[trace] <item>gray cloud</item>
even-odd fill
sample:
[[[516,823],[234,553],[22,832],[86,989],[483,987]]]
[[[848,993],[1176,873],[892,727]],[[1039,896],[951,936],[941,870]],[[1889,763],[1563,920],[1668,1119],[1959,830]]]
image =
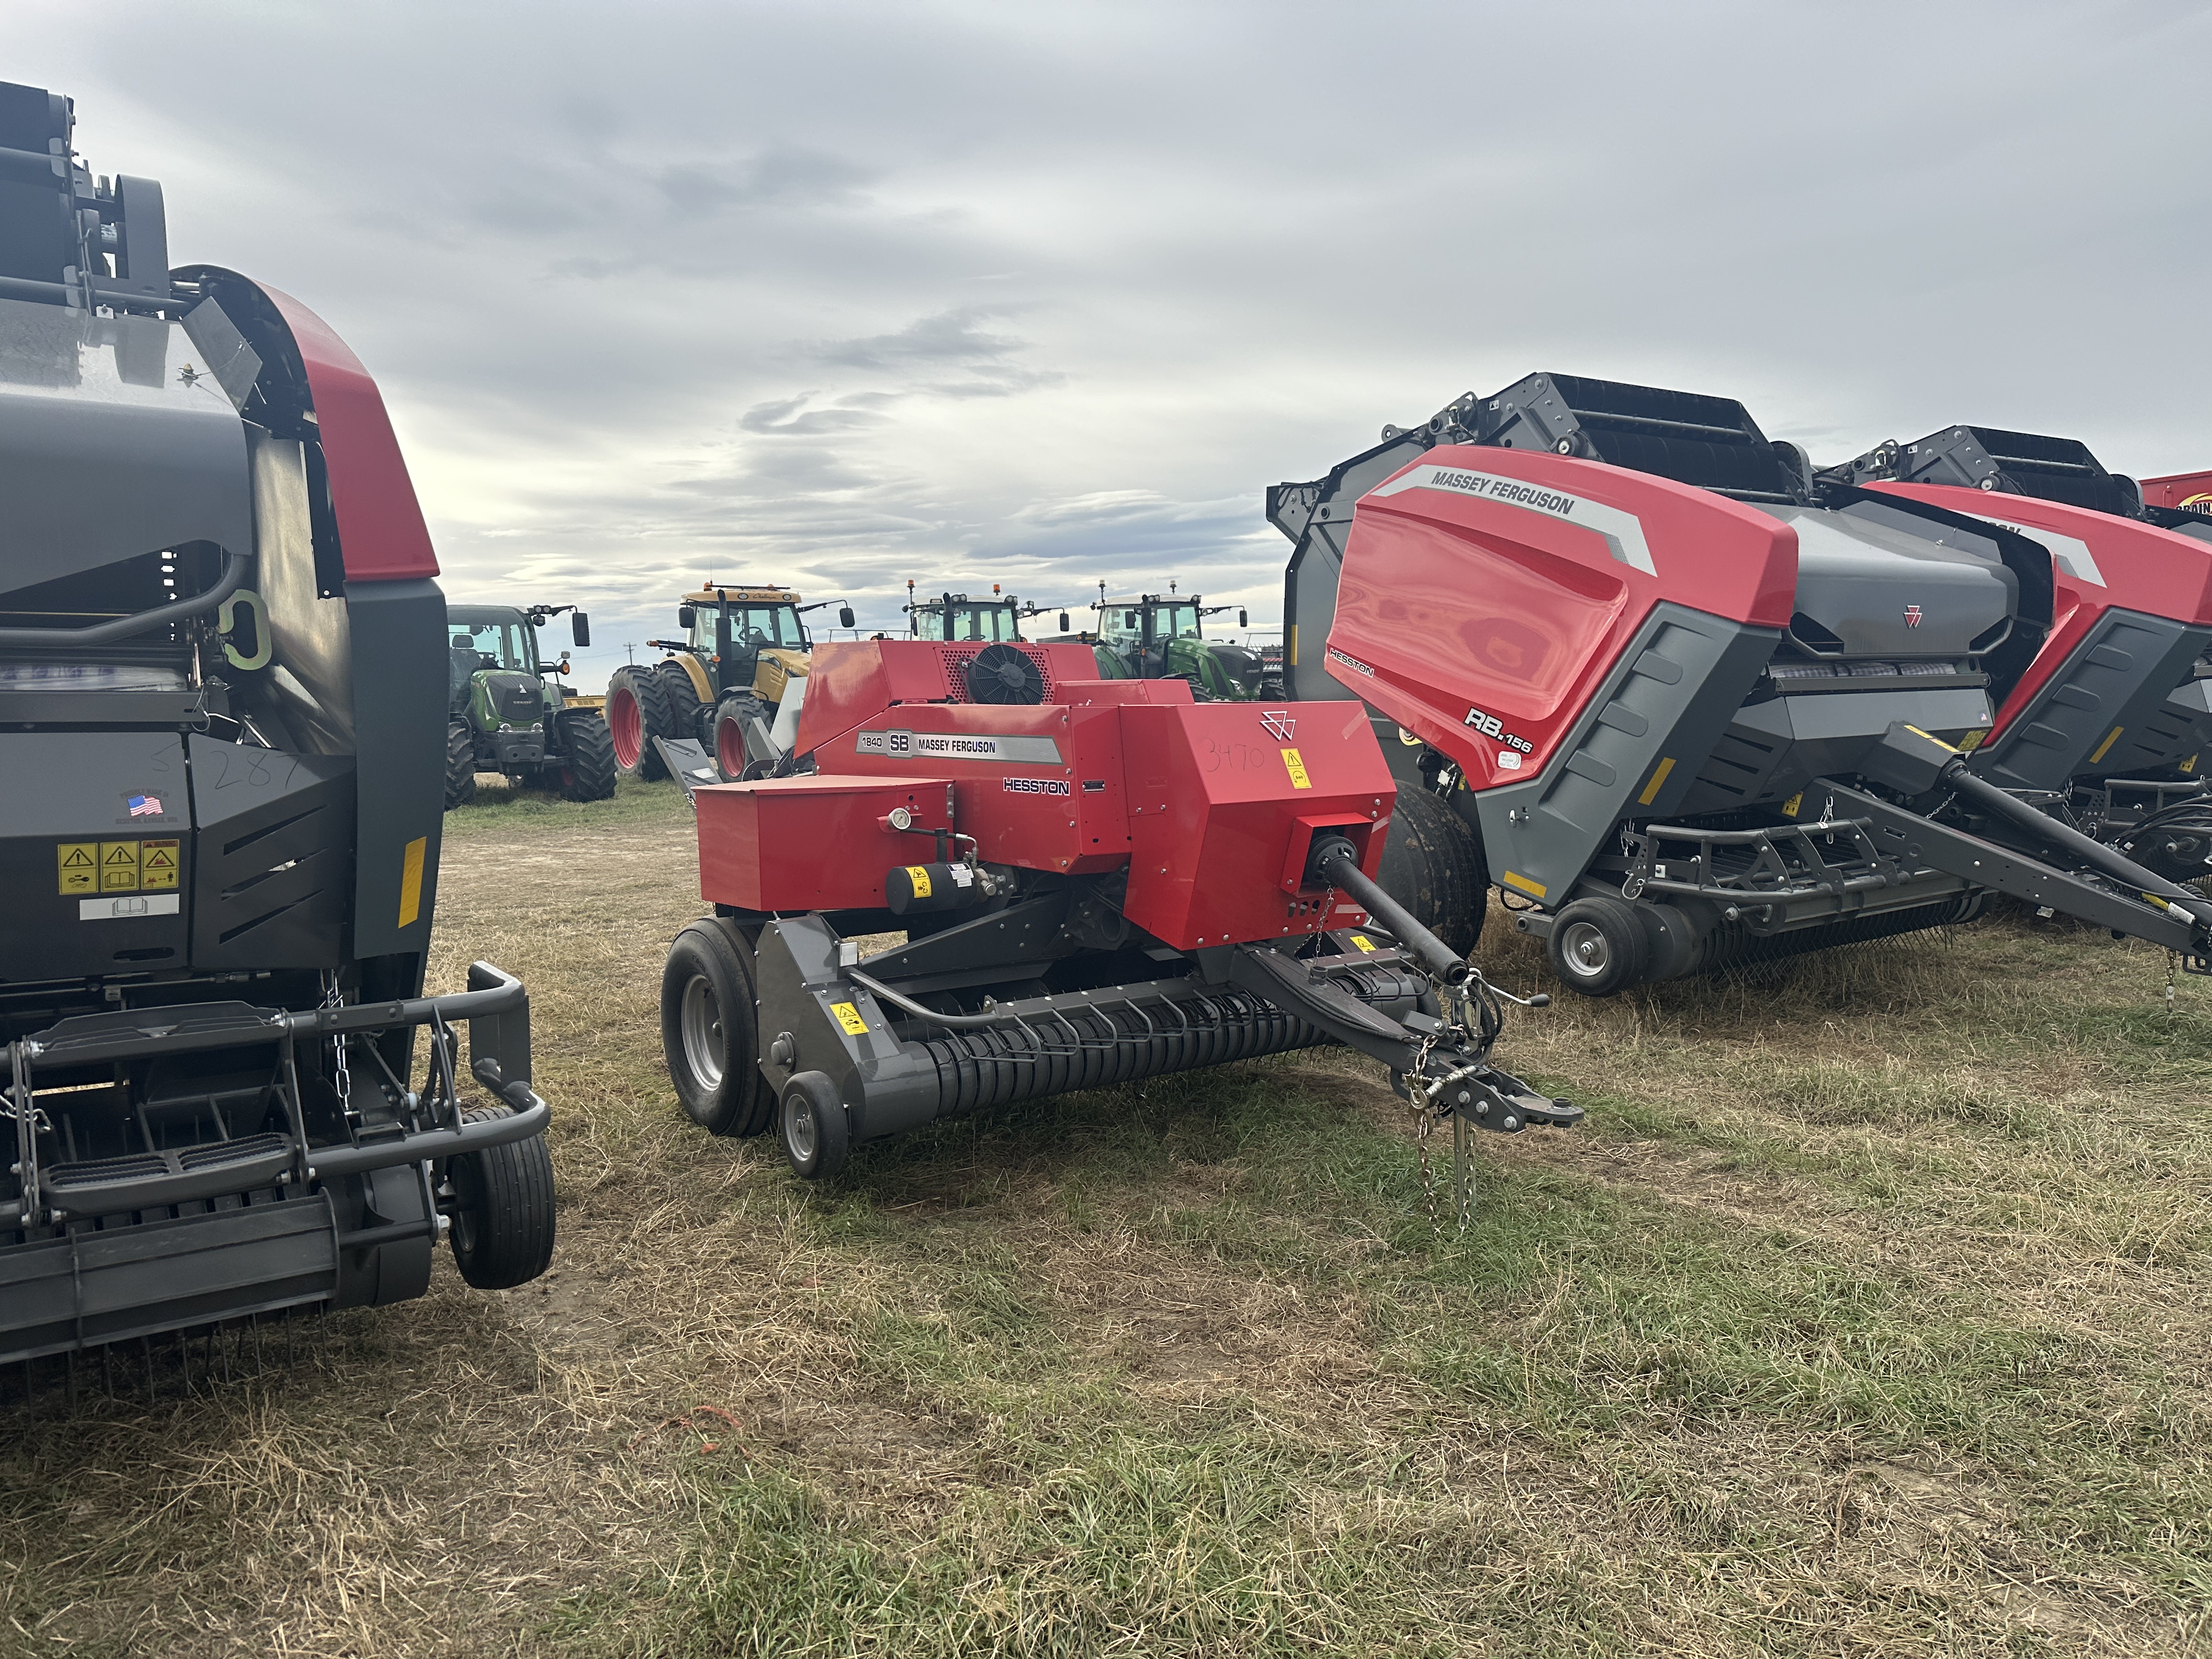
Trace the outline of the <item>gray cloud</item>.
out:
[[[74,94],[90,164],[164,180],[176,255],[242,268],[307,301],[362,354],[392,406],[455,593],[532,584],[593,605],[603,642],[645,638],[702,567],[849,591],[869,620],[890,623],[904,585],[1012,583],[1046,599],[1168,580],[1274,615],[1283,548],[1260,517],[1267,483],[1316,475],[1395,422],[1541,368],[1728,393],[1825,459],[1961,418],[2078,434],[2122,470],[2149,474],[2212,461],[2198,413],[2212,113],[2197,84],[2212,21],[2185,3],[1862,4],[1844,28],[1827,9],[1744,0],[1507,8],[1418,0],[1384,11],[1316,3],[768,3],[575,4],[204,9],[117,0],[95,35],[58,11],[10,17],[10,76]]]

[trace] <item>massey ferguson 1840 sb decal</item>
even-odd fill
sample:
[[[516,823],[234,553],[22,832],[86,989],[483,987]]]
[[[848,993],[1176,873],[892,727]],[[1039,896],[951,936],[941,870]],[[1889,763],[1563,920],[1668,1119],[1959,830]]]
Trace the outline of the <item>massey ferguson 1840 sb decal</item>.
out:
[[[1036,764],[1060,764],[1062,759],[1055,740],[1047,737],[920,732],[901,729],[857,732],[854,749],[860,755]]]

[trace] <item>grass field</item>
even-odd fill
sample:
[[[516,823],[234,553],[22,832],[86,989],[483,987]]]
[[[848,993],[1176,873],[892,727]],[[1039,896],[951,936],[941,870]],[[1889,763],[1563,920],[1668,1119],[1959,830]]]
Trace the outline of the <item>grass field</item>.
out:
[[[660,1064],[655,997],[665,940],[695,913],[689,815],[665,784],[592,806],[491,799],[450,819],[434,980],[457,989],[471,956],[495,959],[528,980],[564,1210],[555,1273],[522,1292],[471,1292],[443,1258],[426,1302],[329,1319],[294,1358],[226,1393],[0,1413],[0,1651],[88,1655],[1936,1655],[2212,1654],[2212,987],[2184,980],[2169,1006],[2163,955],[2083,930],[2008,921],[1805,961],[1787,971],[1519,1015],[1500,1057],[1590,1108],[1580,1131],[1480,1139],[1477,1224],[1462,1238],[1431,1231],[1403,1111],[1365,1061],[1323,1054],[1066,1100],[866,1147],[841,1181],[811,1190],[788,1176],[774,1141],[718,1142],[682,1120]],[[1541,957],[1495,920],[1482,960],[1509,987],[1538,988]]]

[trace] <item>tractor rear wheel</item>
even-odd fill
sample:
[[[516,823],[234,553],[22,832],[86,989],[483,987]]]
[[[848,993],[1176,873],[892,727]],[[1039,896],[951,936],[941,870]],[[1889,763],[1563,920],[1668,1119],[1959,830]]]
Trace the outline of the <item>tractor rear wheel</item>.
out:
[[[775,1109],[775,1097],[760,1073],[756,985],[751,945],[734,927],[721,919],[703,919],[684,927],[673,942],[664,969],[660,1002],[664,1055],[680,1101],[693,1121],[716,1135],[751,1136],[767,1129]]]
[[[510,1289],[537,1279],[550,1263],[556,1237],[554,1179],[544,1137],[540,1134],[450,1158],[444,1173],[454,1194],[450,1237],[457,1264],[466,1283],[478,1289]],[[513,1108],[502,1104],[465,1112],[464,1123],[513,1116]]]
[[[750,757],[745,741],[746,723],[752,718],[769,719],[768,708],[757,696],[748,693],[725,698],[717,708],[713,726],[713,746],[720,775],[724,781],[738,781],[744,776]]]
[[[617,769],[622,775],[653,781],[668,777],[668,769],[652,741],[653,738],[682,736],[672,726],[665,692],[652,667],[626,664],[611,677],[604,713]]]
[[[1407,788],[1399,793],[1379,869],[1379,884],[1462,959],[1471,956],[1480,939],[1486,913],[1488,879],[1483,848],[1475,830],[1446,800],[1426,790]]]
[[[662,689],[669,713],[670,727],[665,736],[704,742],[711,736],[701,717],[704,706],[683,659],[672,658],[660,663],[654,671]]]
[[[476,797],[476,761],[473,730],[465,720],[455,720],[449,722],[443,797],[447,811],[473,802]]]
[[[556,723],[564,758],[554,769],[562,799],[584,803],[610,799],[615,793],[618,773],[611,737],[605,719],[597,710],[564,710],[556,716]]]

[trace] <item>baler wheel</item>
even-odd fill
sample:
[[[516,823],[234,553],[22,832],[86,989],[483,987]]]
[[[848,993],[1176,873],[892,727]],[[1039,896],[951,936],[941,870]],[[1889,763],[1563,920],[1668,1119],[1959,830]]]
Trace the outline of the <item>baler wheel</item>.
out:
[[[665,691],[652,667],[627,664],[611,676],[605,710],[617,769],[622,775],[653,781],[668,776],[667,766],[652,740],[655,737],[681,737],[671,724]]]
[[[445,810],[449,811],[473,802],[477,794],[476,763],[473,730],[466,721],[457,720],[449,722],[444,790]]]
[[[543,1134],[451,1158],[444,1172],[455,1194],[450,1237],[458,1267],[466,1282],[477,1289],[510,1289],[537,1279],[549,1265],[556,1238],[554,1175]],[[513,1115],[512,1109],[503,1104],[466,1111],[463,1121],[478,1121]]]
[[[1547,940],[1547,953],[1553,970],[1564,983],[1584,996],[1607,997],[1648,977],[1651,950],[1650,940],[1634,907],[1626,900],[1601,896],[1576,901],[1560,910]]]
[[[612,740],[605,720],[597,710],[565,710],[556,717],[565,761],[556,769],[560,794],[566,799],[580,803],[610,799],[616,791],[618,772]]]
[[[1462,958],[1471,956],[1480,939],[1487,908],[1487,871],[1482,847],[1475,830],[1445,801],[1427,791],[1407,788],[1400,791],[1378,872],[1379,884]]]
[[[752,949],[741,933],[722,920],[704,919],[685,927],[672,942],[664,970],[661,994],[661,1021],[665,1057],[680,1100],[691,1120],[716,1135],[752,1136],[767,1129],[774,1113],[775,1098],[757,1068],[760,1051]]]
[[[818,1180],[834,1176],[843,1168],[850,1155],[849,1119],[835,1084],[819,1071],[807,1071],[794,1075],[783,1089],[780,1117],[784,1148],[793,1171],[805,1180]]]

